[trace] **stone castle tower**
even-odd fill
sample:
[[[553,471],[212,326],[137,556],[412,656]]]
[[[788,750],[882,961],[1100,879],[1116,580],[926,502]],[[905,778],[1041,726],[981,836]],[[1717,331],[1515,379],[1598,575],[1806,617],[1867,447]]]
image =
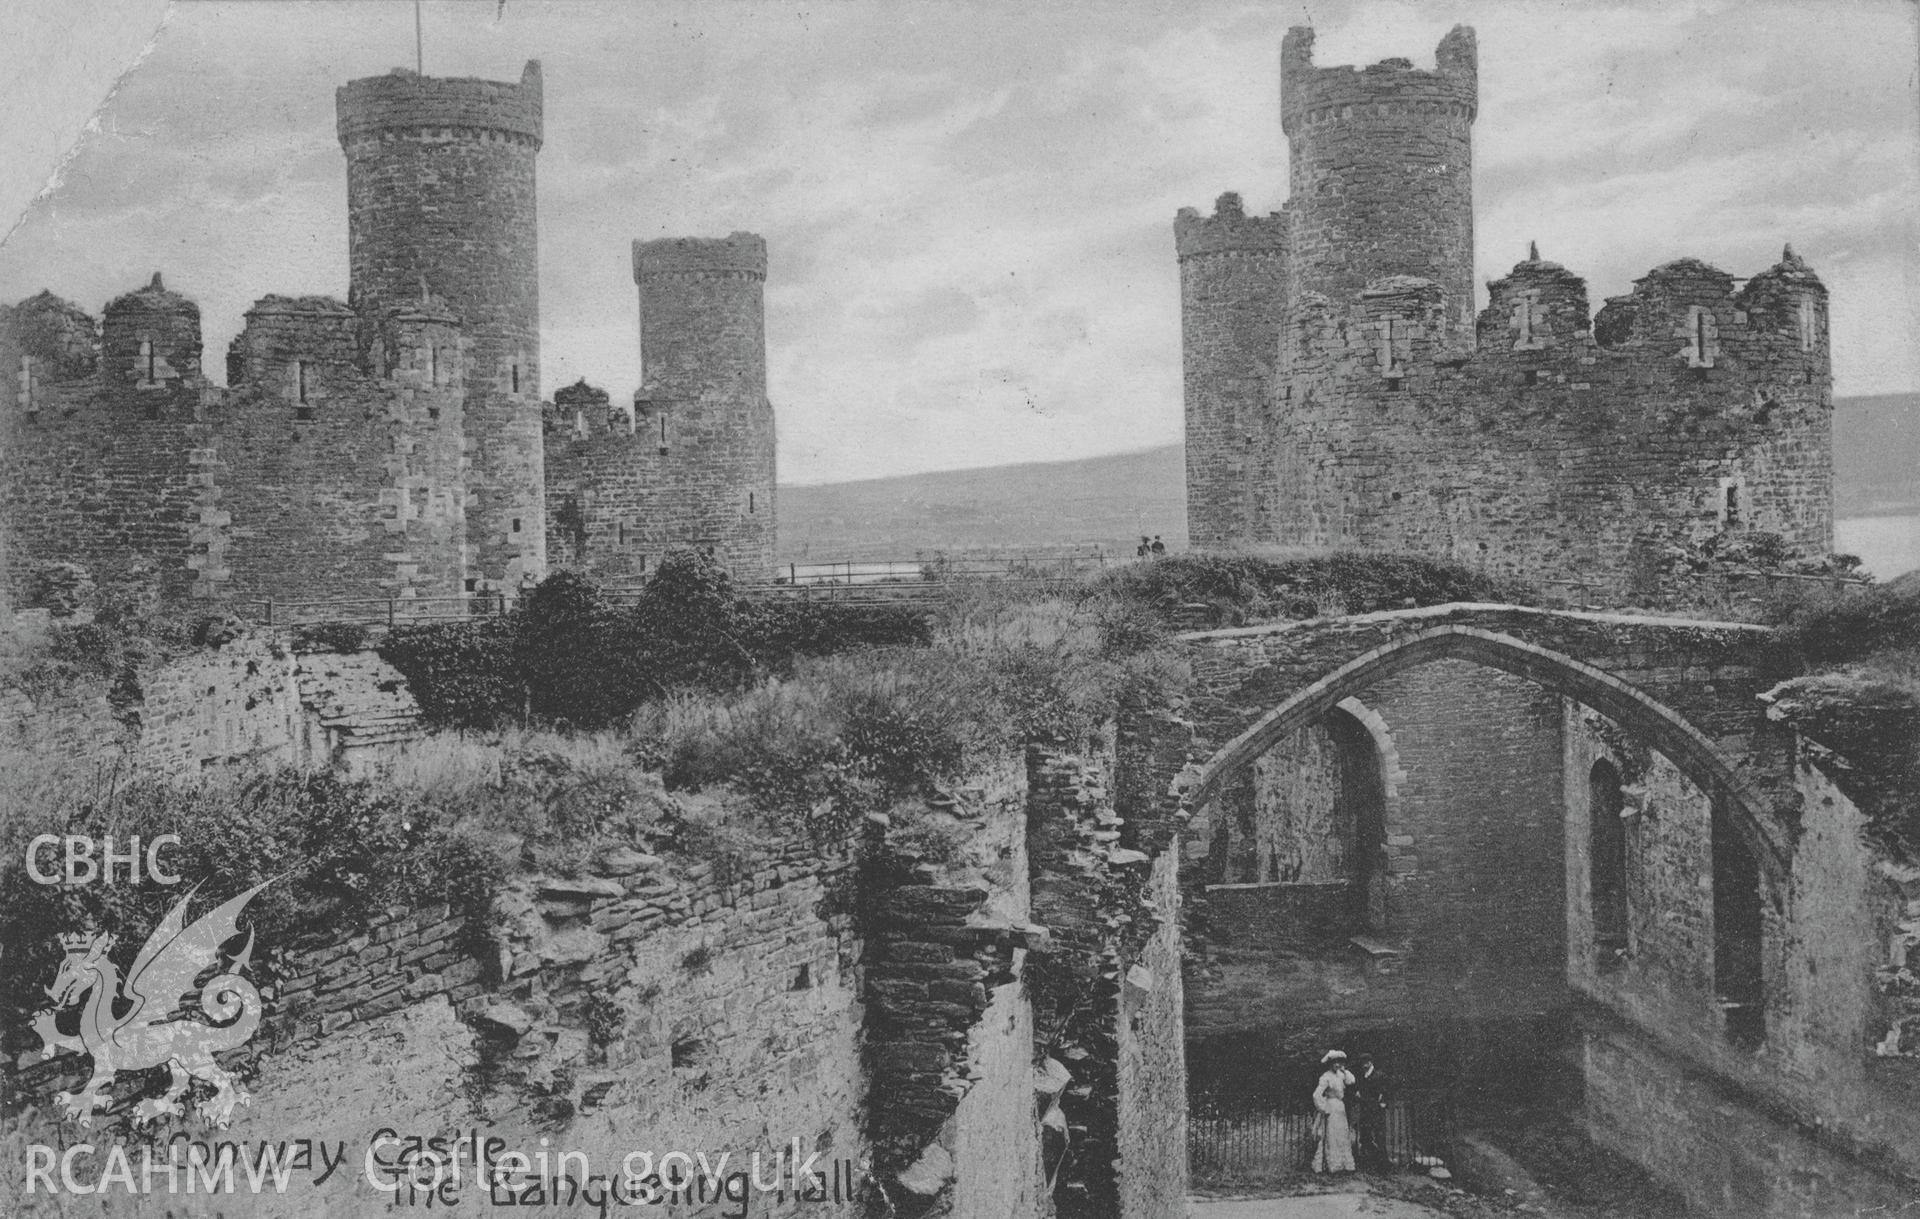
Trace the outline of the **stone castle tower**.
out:
[[[1477,54],[1472,30],[1458,26],[1439,43],[1433,71],[1396,58],[1363,68],[1314,66],[1311,29],[1293,28],[1282,45],[1281,123],[1290,143],[1289,196],[1280,212],[1250,217],[1237,193],[1222,194],[1211,217],[1183,208],[1174,225],[1181,271],[1189,533],[1196,548],[1343,547],[1429,554],[1532,580],[1573,582],[1611,601],[1672,601],[1677,579],[1744,541],[1814,561],[1831,550],[1831,388],[1825,287],[1793,253],[1744,283],[1691,258],[1663,264],[1591,316],[1584,280],[1530,252],[1474,312],[1471,129],[1477,110]]]
[[[338,136],[348,163],[350,303],[364,312],[419,298],[424,290],[445,301],[470,341],[464,368],[469,455],[467,532],[470,576],[514,588],[522,575],[544,572],[543,498],[535,158],[542,144],[542,79],[538,61],[532,61],[518,83],[421,77],[404,70],[351,82],[337,90]]]
[[[109,302],[100,321],[47,291],[0,312],[0,359],[15,387],[0,413],[0,585],[11,605],[32,605],[37,571],[52,562],[80,563],[100,585],[127,585],[165,602],[276,603],[282,616],[323,617],[341,602],[393,601],[395,615],[458,616],[462,598],[511,596],[555,563],[577,562],[602,576],[639,576],[670,545],[707,546],[741,578],[768,577],[774,552],[773,417],[766,396],[762,295],[767,255],[758,236],[637,244],[647,382],[634,409],[609,412],[606,395],[580,384],[541,402],[535,161],[544,134],[540,65],[530,61],[518,82],[422,77],[404,70],[351,82],[337,90],[338,135],[348,165],[348,297],[266,295],[255,302],[227,353],[225,388],[203,376],[200,308],[160,279]]]
[[[633,272],[639,295],[643,382],[629,412],[610,411],[607,394],[582,383],[555,395],[558,413],[548,430],[549,545],[554,555],[608,578],[640,575],[671,543],[688,543],[708,549],[731,571],[770,572],[774,554],[775,440],[773,410],[767,398],[763,291],[767,265],[764,239],[738,231],[723,239],[672,238],[632,243]]]

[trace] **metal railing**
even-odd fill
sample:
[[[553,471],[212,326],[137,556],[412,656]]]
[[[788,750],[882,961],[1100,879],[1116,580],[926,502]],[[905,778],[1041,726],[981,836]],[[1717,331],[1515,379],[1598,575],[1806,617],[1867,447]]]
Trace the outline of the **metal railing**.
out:
[[[1320,1136],[1319,1113],[1268,1113],[1227,1116],[1192,1114],[1188,1121],[1188,1154],[1190,1171],[1196,1178],[1276,1175],[1309,1172]],[[1403,1167],[1432,1152],[1429,1142],[1438,1142],[1446,1126],[1430,1108],[1399,1099],[1388,1105],[1382,1131],[1385,1157],[1391,1166]]]

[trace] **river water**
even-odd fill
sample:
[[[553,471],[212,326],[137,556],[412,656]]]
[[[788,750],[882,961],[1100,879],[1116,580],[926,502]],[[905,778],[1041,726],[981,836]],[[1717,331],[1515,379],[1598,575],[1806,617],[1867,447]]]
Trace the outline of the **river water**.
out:
[[[1920,567],[1920,514],[1848,518],[1835,523],[1835,548],[1838,552],[1855,554],[1861,557],[1864,569],[1883,582]]]

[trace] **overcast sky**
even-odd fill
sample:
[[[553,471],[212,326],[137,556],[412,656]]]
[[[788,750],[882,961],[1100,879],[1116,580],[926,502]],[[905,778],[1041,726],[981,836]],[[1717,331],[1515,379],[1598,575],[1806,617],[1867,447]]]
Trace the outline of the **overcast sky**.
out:
[[[769,242],[768,330],[783,482],[813,482],[1117,451],[1180,440],[1182,411],[1173,213],[1235,188],[1261,213],[1285,198],[1285,150],[1277,113],[1278,43],[1289,24],[1312,23],[1320,65],[1402,56],[1431,68],[1435,43],[1456,20],[1479,32],[1481,106],[1474,133],[1479,278],[1499,276],[1537,239],[1543,254],[1587,277],[1595,306],[1658,263],[1689,254],[1744,276],[1771,265],[1789,240],[1831,287],[1836,389],[1842,395],[1920,389],[1920,271],[1912,212],[1920,181],[1914,5],[1903,0],[1806,3],[1146,3],[620,3],[441,0],[424,5],[427,73],[517,79],[527,57],[544,61],[547,130],[538,164],[544,391],[584,377],[624,397],[638,384],[637,310],[627,248],[631,238],[759,231]],[[346,294],[345,167],[334,133],[334,86],[414,61],[412,4],[280,2],[178,4],[47,192],[0,247],[0,300],[50,288],[94,311],[156,270],[202,305],[210,376],[250,302],[267,292]]]

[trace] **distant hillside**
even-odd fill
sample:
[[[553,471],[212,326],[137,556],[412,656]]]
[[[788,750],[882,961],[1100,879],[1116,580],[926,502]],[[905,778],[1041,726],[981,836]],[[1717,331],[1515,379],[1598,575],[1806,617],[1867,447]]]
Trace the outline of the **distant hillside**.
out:
[[[1001,550],[1058,551],[1100,545],[1130,556],[1140,534],[1159,534],[1172,550],[1186,546],[1182,447],[1171,445],[1142,451],[1073,461],[1032,463],[780,489],[780,561],[911,557],[916,551]],[[1834,419],[1837,516],[1844,517],[1920,513],[1920,393],[1839,399]]]
[[[781,561],[912,557],[917,550],[1015,550],[1056,552],[1099,545],[1131,555],[1140,535],[1160,535],[1170,549],[1185,549],[1184,454],[1178,445],[1081,460],[999,466],[843,483],[780,487],[778,536]]]
[[[1909,393],[1838,399],[1836,403],[1834,423],[1834,453],[1837,517],[1920,513],[1920,394]]]

